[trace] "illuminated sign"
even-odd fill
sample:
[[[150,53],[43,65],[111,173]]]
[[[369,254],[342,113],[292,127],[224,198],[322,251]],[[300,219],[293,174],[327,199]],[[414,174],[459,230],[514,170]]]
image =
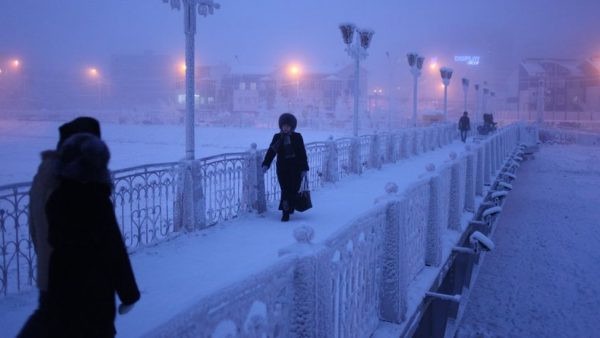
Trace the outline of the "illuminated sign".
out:
[[[463,62],[467,64],[468,65],[479,65],[480,60],[480,56],[455,56],[454,59],[457,62]]]

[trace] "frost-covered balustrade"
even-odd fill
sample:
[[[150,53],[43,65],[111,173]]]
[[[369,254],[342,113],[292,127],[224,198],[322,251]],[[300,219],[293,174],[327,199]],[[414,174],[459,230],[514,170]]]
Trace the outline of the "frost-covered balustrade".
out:
[[[494,135],[468,146],[465,152],[458,155],[454,153],[439,167],[428,165],[418,180],[401,192],[393,183],[386,186],[386,193],[379,198],[371,209],[361,214],[320,243],[312,243],[314,233],[310,226],[300,226],[294,232],[297,243],[280,250],[281,259],[267,269],[200,300],[181,313],[173,315],[173,319],[153,331],[152,336],[162,337],[181,336],[214,337],[290,337],[366,337],[371,335],[382,320],[402,325],[408,321],[429,286],[416,286],[418,277],[427,266],[438,269],[442,267],[444,257],[466,229],[461,219],[463,212],[473,212],[487,190],[493,191],[494,186],[486,187],[484,182],[493,182],[498,175],[506,175],[501,171],[506,161],[510,166],[511,155],[518,145],[524,128],[516,124],[500,130]],[[452,133],[445,137],[436,133],[429,138],[424,131],[408,132],[413,138],[420,133],[418,140],[432,140],[426,148],[422,142],[415,149],[423,150],[450,142],[456,135]]]
[[[187,162],[178,162],[146,165],[114,171],[113,175],[114,185],[113,200],[116,213],[126,245],[131,249],[159,241],[177,231],[204,228],[236,217],[242,212],[263,211],[267,206],[276,207],[280,192],[274,166],[263,176],[260,166],[265,150],[257,150],[255,146],[247,152],[222,154]],[[382,163],[394,162],[446,144],[456,137],[455,127],[449,123],[427,127],[406,129],[391,133],[368,135],[352,138],[330,139],[323,142],[308,143],[306,147],[310,166],[309,179],[311,189],[318,189],[327,182],[335,182],[348,175],[359,174],[366,169],[380,167]],[[29,233],[28,224],[29,183],[0,186],[0,294],[4,295],[30,288],[35,280],[35,254]]]

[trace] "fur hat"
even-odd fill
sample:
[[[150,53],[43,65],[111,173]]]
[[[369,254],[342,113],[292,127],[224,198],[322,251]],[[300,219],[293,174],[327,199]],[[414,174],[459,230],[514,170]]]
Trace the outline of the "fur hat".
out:
[[[57,166],[57,175],[62,178],[73,180],[79,182],[91,182],[106,183],[110,184],[111,180],[108,168],[108,164],[110,157],[110,153],[108,148],[104,142],[94,135],[89,133],[77,133],[65,140],[59,151],[59,158]]]
[[[58,127],[60,136],[58,144],[57,149],[71,136],[78,133],[88,133],[93,135],[97,137],[97,138],[101,138],[100,124],[96,119],[89,117],[79,117]]]
[[[282,126],[286,124],[290,126],[293,132],[296,129],[297,125],[297,120],[295,116],[293,114],[289,113],[283,113],[279,118],[279,123],[278,123],[281,130]]]

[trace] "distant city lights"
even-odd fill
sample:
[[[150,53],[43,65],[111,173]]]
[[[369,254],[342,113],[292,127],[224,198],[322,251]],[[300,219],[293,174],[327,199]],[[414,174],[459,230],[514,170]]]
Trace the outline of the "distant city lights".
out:
[[[377,88],[379,89],[375,89],[374,88],[373,93],[377,94],[381,94],[383,93],[383,89],[381,89]]]

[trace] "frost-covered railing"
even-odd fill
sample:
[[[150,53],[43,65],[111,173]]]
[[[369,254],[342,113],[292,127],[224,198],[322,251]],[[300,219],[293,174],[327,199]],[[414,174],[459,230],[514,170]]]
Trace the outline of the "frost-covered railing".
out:
[[[191,163],[179,162],[146,165],[113,171],[114,188],[113,199],[116,215],[127,247],[131,249],[159,241],[176,231],[202,228],[237,217],[243,211],[264,211],[267,206],[276,207],[280,193],[274,164],[263,177],[260,167],[265,151],[254,148],[246,152],[222,154],[196,160]],[[401,130],[394,133],[369,135],[356,138],[345,138],[305,144],[310,167],[309,178],[311,190],[317,189],[327,182],[334,182],[347,175],[361,173],[364,169],[380,167],[382,163],[388,163],[441,146],[456,137],[451,136],[455,127],[449,123],[430,127]],[[0,294],[12,293],[31,287],[35,279],[35,253],[30,239],[28,225],[29,183],[0,186]]]
[[[198,160],[202,187],[205,200],[206,224],[211,225],[236,217],[243,205],[243,177],[247,159],[247,153],[230,153],[212,156]]]
[[[152,243],[165,237],[174,230],[173,225],[173,206],[176,190],[178,163],[165,163],[135,167],[112,172],[114,185],[113,200],[116,216],[120,226],[125,243],[128,248],[134,248],[140,245]]]
[[[386,193],[376,200],[374,206],[337,231],[320,243],[312,243],[313,229],[307,225],[294,229],[295,244],[280,250],[280,261],[268,268],[198,301],[152,332],[151,336],[162,337],[188,336],[207,337],[286,337],[290,336],[311,337],[370,337],[381,320],[398,324],[407,323],[427,288],[415,279],[426,266],[441,269],[443,262],[443,252],[449,252],[453,243],[449,239],[457,240],[466,229],[461,221],[464,211],[476,212],[475,197],[487,194],[484,182],[491,182],[511,160],[510,155],[520,142],[523,131],[521,126],[512,125],[468,147],[466,152],[458,156],[452,153],[444,164],[439,167],[428,165],[417,181],[400,192],[393,184],[386,187]],[[431,142],[444,144],[442,134]],[[490,194],[495,187],[489,186]]]
[[[600,133],[596,133],[583,131],[573,130],[567,130],[555,128],[548,128],[544,127],[539,129],[539,139],[542,143],[557,144],[568,144],[589,145],[593,145],[597,146],[600,145]]]
[[[23,183],[0,187],[0,293],[5,295],[10,292],[17,292],[30,287],[34,281],[34,274],[36,261],[34,248],[30,239],[28,226],[29,208],[29,195],[30,183]]]

